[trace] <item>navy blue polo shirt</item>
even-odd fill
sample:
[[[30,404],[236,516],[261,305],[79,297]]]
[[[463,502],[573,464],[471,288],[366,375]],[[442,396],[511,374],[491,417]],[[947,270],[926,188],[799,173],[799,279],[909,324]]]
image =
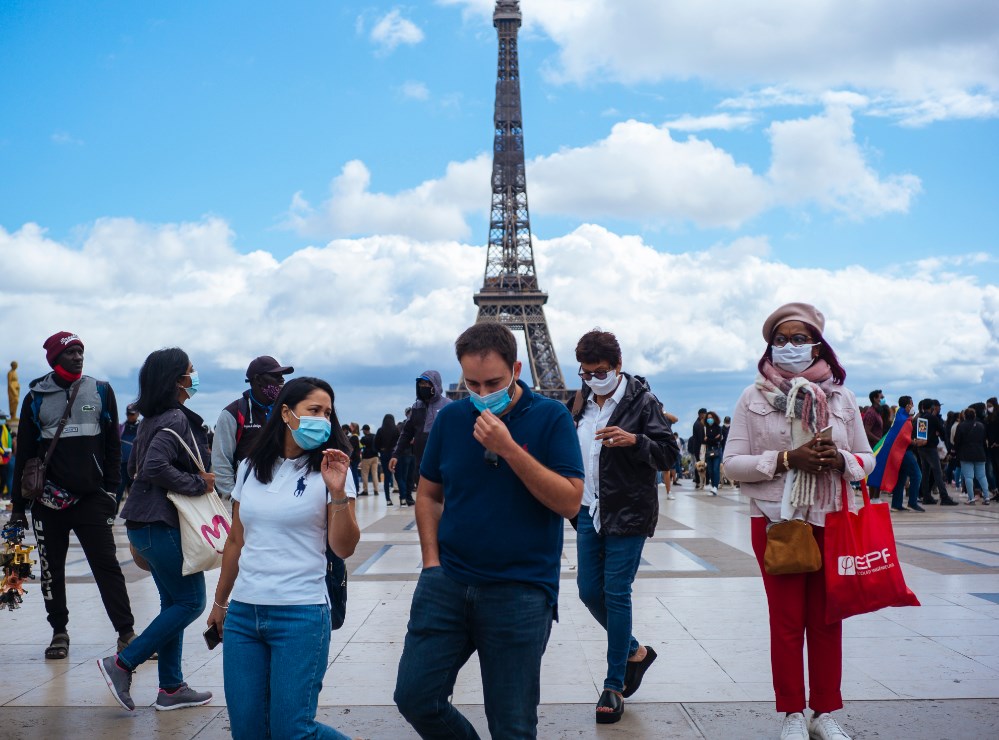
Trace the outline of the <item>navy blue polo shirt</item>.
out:
[[[537,585],[545,590],[553,606],[557,600],[563,539],[563,517],[537,501],[502,457],[495,466],[485,460],[485,449],[472,435],[477,415],[469,398],[447,405],[438,413],[425,449],[420,470],[422,476],[443,486],[444,508],[438,532],[441,565],[449,578],[466,585],[516,582]],[[535,394],[519,380],[522,395],[511,411],[500,418],[508,425],[512,438],[545,467],[565,477],[583,478],[584,472],[576,430],[568,410],[562,403]]]

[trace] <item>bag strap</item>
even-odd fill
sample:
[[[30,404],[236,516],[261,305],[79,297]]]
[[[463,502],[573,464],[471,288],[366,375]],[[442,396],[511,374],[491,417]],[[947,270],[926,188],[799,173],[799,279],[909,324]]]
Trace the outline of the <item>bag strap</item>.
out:
[[[58,424],[58,427],[48,448],[42,463],[43,467],[47,467],[65,427],[71,413],[72,407],[77,397],[82,381],[82,379],[77,381],[73,384],[66,408]]]
[[[186,451],[201,473],[206,472],[199,450],[196,455],[181,436],[181,435],[172,429],[165,427],[159,431],[165,431],[175,436],[181,445]],[[196,443],[195,444],[195,449],[198,449]],[[192,442],[194,441],[192,431]]]
[[[841,477],[841,500],[843,510],[848,510],[848,486],[845,477]],[[865,507],[871,505],[866,477],[860,480],[860,485]],[[862,468],[863,464],[859,456],[854,455],[857,462]]]

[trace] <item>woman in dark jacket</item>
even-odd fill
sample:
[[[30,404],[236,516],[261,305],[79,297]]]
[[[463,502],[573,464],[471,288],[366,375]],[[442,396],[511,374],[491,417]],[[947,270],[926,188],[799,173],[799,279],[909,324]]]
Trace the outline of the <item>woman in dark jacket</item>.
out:
[[[97,661],[101,671],[117,702],[126,710],[135,710],[130,694],[132,673],[154,654],[158,653],[159,690],[154,706],[159,711],[207,704],[212,699],[212,693],[195,691],[184,682],[181,666],[184,629],[201,615],[207,605],[204,573],[182,575],[183,555],[177,510],[167,497],[167,492],[199,497],[214,488],[214,473],[201,473],[172,430],[206,461],[211,461],[202,418],[183,405],[198,390],[198,376],[184,350],[173,348],[150,353],[140,371],[138,409],[144,418],[139,427],[129,464],[134,483],[121,513],[132,549],[147,561],[160,596],[161,612],[129,646],[117,654]]]
[[[995,397],[990,397],[986,403],[986,416],[985,420],[986,434],[986,449],[988,461],[991,466],[993,487],[991,501],[999,501],[999,400]]]
[[[968,496],[967,504],[975,504],[974,483],[977,479],[982,491],[982,504],[989,505],[989,491],[986,474],[986,432],[985,425],[978,421],[975,409],[969,408],[964,411],[964,419],[958,426],[955,434],[954,445],[961,468]]]
[[[400,434],[393,415],[387,413],[383,418],[383,422],[375,435],[374,446],[379,456],[380,464],[384,480],[384,492],[387,505],[392,507],[391,492],[393,475],[389,468],[389,464],[396,444],[399,438]]]
[[[680,454],[661,405],[642,378],[621,373],[622,353],[614,334],[595,330],[584,335],[576,346],[576,359],[581,363],[579,374],[585,383],[572,406],[585,468],[584,493],[577,521],[578,585],[581,600],[608,634],[607,673],[595,717],[598,724],[618,722],[624,711],[623,698],[631,696],[639,687],[645,672],[658,655],[651,647],[641,645],[632,634],[631,592],[646,538],[654,535],[659,509],[656,471],[669,469]]]
[[[705,417],[705,458],[708,483],[712,495],[717,495],[717,491],[720,480],[720,469],[725,438],[718,414],[710,410]]]

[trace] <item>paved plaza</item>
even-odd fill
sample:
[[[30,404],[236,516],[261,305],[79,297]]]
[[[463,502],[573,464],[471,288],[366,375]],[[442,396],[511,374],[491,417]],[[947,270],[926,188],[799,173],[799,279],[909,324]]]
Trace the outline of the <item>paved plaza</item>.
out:
[[[750,544],[747,500],[727,487],[716,497],[694,490],[686,480],[673,501],[662,500],[657,535],[647,544],[635,591],[635,636],[661,655],[618,725],[596,727],[592,713],[604,676],[605,636],[576,596],[574,531],[567,525],[558,623],[554,626],[542,670],[541,738],[773,738],[780,729],[770,679],[766,600]],[[906,578],[924,605],[852,618],[844,626],[844,710],[837,715],[855,738],[999,738],[999,506],[961,506],[892,514]],[[50,637],[37,584],[31,586],[21,610],[0,613],[0,738],[172,738],[210,740],[229,737],[222,678],[222,651],[208,652],[201,638],[202,619],[186,632],[184,676],[196,689],[213,691],[216,699],[207,707],[171,712],[153,711],[157,680],[155,663],[146,663],[136,674],[132,691],[138,710],[128,714],[117,707],[94,662],[114,650],[115,637],[79,546],[73,540],[68,564],[71,648],[67,661],[45,661],[41,654]],[[412,593],[422,564],[412,509],[386,506],[382,496],[357,499],[363,538],[351,560],[347,624],[333,635],[328,673],[320,699],[320,718],[352,736],[371,738],[415,738],[391,702]],[[130,561],[123,525],[116,532],[138,630],[158,612],[158,598],[152,579]],[[474,656],[459,677],[453,699],[487,738],[477,666]],[[210,596],[218,572],[208,574]]]

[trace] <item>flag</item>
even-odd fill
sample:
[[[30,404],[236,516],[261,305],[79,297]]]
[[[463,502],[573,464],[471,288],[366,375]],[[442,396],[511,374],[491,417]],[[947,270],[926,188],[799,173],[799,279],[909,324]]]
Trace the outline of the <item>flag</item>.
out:
[[[903,457],[912,440],[912,431],[911,418],[904,408],[898,408],[894,421],[889,431],[875,447],[876,462],[874,470],[868,477],[868,484],[885,491],[891,491],[895,486],[898,480],[898,475]]]

